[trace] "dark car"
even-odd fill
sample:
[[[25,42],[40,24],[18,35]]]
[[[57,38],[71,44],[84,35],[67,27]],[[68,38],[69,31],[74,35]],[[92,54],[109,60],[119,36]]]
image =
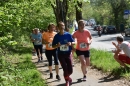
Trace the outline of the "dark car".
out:
[[[115,26],[111,25],[107,25],[109,26],[103,26],[103,31],[102,32],[106,34],[109,33],[116,33],[116,29]]]

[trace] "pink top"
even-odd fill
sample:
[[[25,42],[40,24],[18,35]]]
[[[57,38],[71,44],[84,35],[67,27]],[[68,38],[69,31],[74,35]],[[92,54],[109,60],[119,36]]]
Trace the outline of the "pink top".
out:
[[[91,35],[89,31],[85,29],[83,32],[80,32],[78,29],[75,33],[74,31],[73,37],[77,39],[77,43],[76,48],[77,50],[84,51],[89,50],[89,46],[87,46],[87,42],[88,43],[90,39],[89,38]]]

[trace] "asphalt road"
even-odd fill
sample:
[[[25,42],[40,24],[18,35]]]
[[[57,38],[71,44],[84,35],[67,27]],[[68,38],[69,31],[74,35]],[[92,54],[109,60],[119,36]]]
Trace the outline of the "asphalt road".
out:
[[[112,44],[112,42],[118,43],[116,41],[116,37],[122,35],[119,33],[106,34],[102,34],[102,36],[100,37],[98,36],[97,31],[94,31],[93,28],[89,27],[91,26],[86,26],[85,29],[87,29],[91,32],[93,40],[92,45],[91,43],[91,47],[99,49],[101,49],[109,51],[113,50],[115,48]],[[130,43],[130,37],[125,37],[124,35],[124,40],[127,41],[129,41]]]

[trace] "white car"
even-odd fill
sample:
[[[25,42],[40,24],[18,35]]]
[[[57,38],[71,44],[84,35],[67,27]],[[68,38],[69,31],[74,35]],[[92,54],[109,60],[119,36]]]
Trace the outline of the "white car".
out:
[[[124,33],[125,31],[125,36],[126,36],[130,35],[130,28],[126,29],[125,30]]]
[[[96,25],[95,19],[90,19],[89,22],[90,27],[92,25]]]

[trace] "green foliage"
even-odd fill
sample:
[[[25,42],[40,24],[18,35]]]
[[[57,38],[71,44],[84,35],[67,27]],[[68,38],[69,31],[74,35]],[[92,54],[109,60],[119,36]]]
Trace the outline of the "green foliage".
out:
[[[31,55],[27,53],[31,53],[31,49],[29,41],[30,41],[29,37],[32,29],[36,27],[42,29],[46,29],[48,24],[48,23],[53,22],[55,23],[55,19],[51,6],[46,4],[47,1],[45,0],[2,0],[0,4],[0,86],[42,86],[42,85],[46,86],[45,81],[41,79],[40,74],[36,69],[35,65],[31,62]]]
[[[95,18],[95,19],[97,22],[97,24],[106,25],[116,25],[117,29],[118,29],[120,23],[123,22],[128,26],[129,22],[130,21],[128,21],[123,18],[125,8],[126,9],[130,9],[130,5],[129,0],[90,0],[90,4],[84,4],[83,11],[83,18],[86,19]]]
[[[24,39],[21,37],[26,37],[30,35],[32,29],[36,27],[42,29],[47,29],[47,27],[48,23],[53,22],[55,22],[55,19],[51,6],[46,4],[47,1],[45,0],[37,0],[39,1],[34,0],[28,1],[30,0],[10,0],[7,2],[3,2],[3,3],[0,7],[0,29],[0,44],[2,44],[1,46],[5,45],[7,47],[12,47],[9,45],[15,45],[21,43],[21,39]],[[29,40],[28,38],[27,40]]]
[[[21,46],[22,50],[18,51],[22,53],[22,55],[21,55],[11,52],[6,53],[6,55],[2,54],[4,55],[0,58],[0,69],[1,67],[0,72],[0,86],[40,86],[44,85],[42,86],[47,86],[45,81],[41,79],[41,75],[40,74],[37,70],[35,64],[34,65],[31,61],[31,55],[27,53],[30,52],[30,47],[22,48]],[[24,50],[24,54],[23,52]]]

